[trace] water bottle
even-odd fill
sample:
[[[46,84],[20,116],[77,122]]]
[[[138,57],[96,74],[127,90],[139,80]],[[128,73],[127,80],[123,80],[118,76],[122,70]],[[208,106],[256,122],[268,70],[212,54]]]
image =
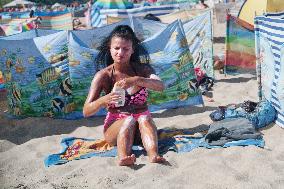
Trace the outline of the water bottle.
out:
[[[115,107],[119,107],[124,106],[125,102],[125,90],[117,85],[114,85],[113,92],[115,92],[121,96],[121,98],[115,103]]]

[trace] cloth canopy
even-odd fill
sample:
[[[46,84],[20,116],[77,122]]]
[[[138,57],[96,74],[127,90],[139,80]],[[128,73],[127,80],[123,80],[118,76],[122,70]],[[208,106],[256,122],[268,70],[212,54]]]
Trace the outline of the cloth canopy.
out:
[[[100,8],[103,9],[129,9],[134,7],[133,3],[129,2],[126,0],[97,0],[94,4],[95,6]]]
[[[15,0],[11,2],[4,5],[3,7],[6,8],[10,7],[25,6],[30,5],[30,6],[35,4],[36,3],[24,0]]]
[[[54,9],[62,7],[67,7],[65,5],[58,3],[54,3],[56,4],[53,4],[51,8]]]

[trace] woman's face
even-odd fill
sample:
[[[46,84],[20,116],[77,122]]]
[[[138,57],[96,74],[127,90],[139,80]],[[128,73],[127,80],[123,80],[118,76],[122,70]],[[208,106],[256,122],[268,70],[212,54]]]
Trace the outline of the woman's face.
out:
[[[114,63],[128,63],[130,59],[130,58],[133,53],[132,41],[124,39],[120,37],[113,37],[111,40],[110,48],[110,52],[112,57],[114,61]]]

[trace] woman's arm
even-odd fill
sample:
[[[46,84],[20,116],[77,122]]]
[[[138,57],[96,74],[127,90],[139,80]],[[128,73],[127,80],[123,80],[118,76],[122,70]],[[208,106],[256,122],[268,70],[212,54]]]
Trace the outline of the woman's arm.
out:
[[[145,87],[152,90],[159,91],[163,91],[165,87],[164,86],[163,82],[162,81],[157,75],[153,74],[151,74],[149,78],[141,77],[139,76],[135,76],[136,84],[137,85],[141,87]]]
[[[90,87],[88,95],[83,108],[83,113],[84,117],[88,117],[96,113],[100,108],[104,106],[104,99],[101,97],[100,99],[99,96],[102,90],[102,85],[100,81],[102,80],[103,76],[102,72],[98,72],[93,79],[91,83],[91,87]]]
[[[97,112],[98,112],[100,108],[105,107],[106,107],[110,104],[114,103],[116,100],[120,98],[121,97],[117,94],[113,92],[110,93],[104,96],[100,97],[101,91],[102,93],[103,86],[108,80],[106,77],[106,76],[103,71],[101,71],[97,73],[92,81],[90,89],[86,100],[83,109],[83,113],[84,117],[88,117],[93,115]]]
[[[161,79],[155,73],[154,69],[149,65],[143,65],[136,69],[140,71],[140,74],[137,76],[132,77],[124,79],[118,82],[121,87],[125,89],[127,89],[134,86],[145,87],[151,90],[158,91],[163,91],[165,87]]]
[[[163,91],[165,87],[161,79],[156,75],[155,71],[151,65],[149,64],[145,64],[147,65],[142,65],[141,68],[139,68],[141,75],[140,74],[135,78],[136,82],[135,80],[136,85],[141,87],[145,87],[151,90],[158,91]]]

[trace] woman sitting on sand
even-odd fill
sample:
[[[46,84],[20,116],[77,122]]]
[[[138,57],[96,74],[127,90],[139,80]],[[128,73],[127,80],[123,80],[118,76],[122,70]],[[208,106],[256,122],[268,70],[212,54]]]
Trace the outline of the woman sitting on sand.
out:
[[[96,59],[96,63],[106,63],[107,67],[96,73],[91,84],[89,93],[83,108],[83,113],[86,118],[94,114],[102,107],[107,108],[108,112],[104,124],[104,136],[106,141],[112,145],[117,145],[119,159],[118,164],[122,166],[134,165],[136,159],[135,155],[131,153],[135,134],[139,129],[144,147],[149,157],[149,161],[155,163],[160,163],[166,160],[158,154],[157,130],[147,106],[147,97],[148,95],[147,88],[152,90],[161,91],[165,88],[160,78],[155,73],[149,63],[150,60],[149,55],[136,36],[131,28],[126,25],[119,25],[112,31],[108,37],[104,39],[99,49],[99,53]],[[125,95],[121,95],[117,92],[113,91],[114,86],[119,87],[125,90]],[[125,102],[120,105],[117,102],[125,98]],[[102,90],[107,95],[100,96]],[[141,58],[145,62],[141,63]]]

